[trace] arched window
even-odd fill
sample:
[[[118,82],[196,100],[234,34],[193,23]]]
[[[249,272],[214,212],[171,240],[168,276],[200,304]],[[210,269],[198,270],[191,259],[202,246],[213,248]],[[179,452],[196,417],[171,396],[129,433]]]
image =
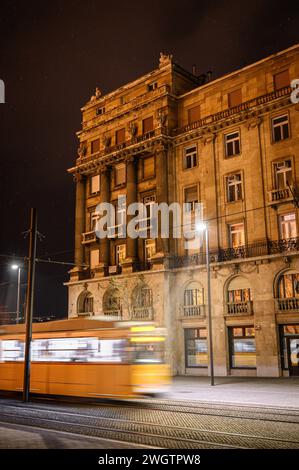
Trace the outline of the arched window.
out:
[[[116,288],[108,288],[105,293],[103,297],[103,311],[104,315],[111,316],[121,317],[122,315],[122,307],[120,295],[119,290]]]
[[[230,282],[228,286],[227,293],[227,314],[251,314],[252,312],[251,292],[250,285],[248,281],[245,277],[239,276],[235,276]]]
[[[132,319],[153,320],[153,299],[152,290],[145,284],[140,286],[136,286],[133,292],[132,299]]]
[[[204,296],[203,288],[201,288],[196,282],[190,282],[186,287],[184,291],[184,316],[197,316],[203,314]]]
[[[289,271],[284,273],[279,277],[277,287],[277,294],[276,307],[278,311],[295,311],[299,310],[299,273],[293,271]]]
[[[77,307],[77,311],[78,315],[88,315],[93,314],[94,306],[94,300],[92,294],[88,291],[84,291],[79,295],[78,300]]]

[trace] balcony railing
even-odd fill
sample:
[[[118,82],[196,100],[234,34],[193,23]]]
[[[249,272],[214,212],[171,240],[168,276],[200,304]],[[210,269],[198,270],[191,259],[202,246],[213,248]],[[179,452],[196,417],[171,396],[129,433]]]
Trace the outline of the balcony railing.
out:
[[[184,306],[183,311],[183,316],[188,318],[190,317],[205,316],[205,305],[195,305],[191,306]]]
[[[222,262],[234,260],[271,255],[276,254],[286,254],[298,251],[299,249],[299,237],[295,237],[297,238],[282,239],[275,241],[265,240],[265,241],[233,248],[229,248],[216,250],[211,250],[209,253],[210,262]],[[169,260],[169,266],[171,269],[176,268],[188,267],[196,265],[202,265],[206,264],[206,257],[205,253],[192,254],[194,255],[178,257],[174,257]]]
[[[97,239],[95,231],[92,231],[88,232],[82,233],[82,244],[87,244],[91,243],[96,242]]]
[[[290,189],[288,188],[285,188],[281,189],[277,189],[270,191],[269,192],[269,202],[272,204],[277,204],[278,202],[282,202],[290,200],[293,200],[293,196]]]
[[[244,302],[228,302],[226,305],[226,315],[249,315],[253,313],[252,301],[246,301]]]
[[[266,104],[276,99],[286,96],[290,94],[292,90],[290,86],[288,86],[272,92],[255,98],[247,101],[239,105],[219,112],[205,117],[191,124],[179,128],[174,131],[174,135],[178,135],[201,127],[213,124],[223,119],[226,119],[232,116],[241,112],[246,111],[261,105]]]
[[[275,299],[275,308],[277,312],[287,312],[298,311],[299,309],[299,298],[279,298]]]
[[[104,316],[114,317],[121,318],[122,318],[122,311],[118,309],[110,309],[112,310],[106,309],[108,310],[104,310]]]
[[[132,316],[132,320],[149,320],[149,321],[153,320],[153,307],[151,306],[147,307],[134,307],[133,309]]]

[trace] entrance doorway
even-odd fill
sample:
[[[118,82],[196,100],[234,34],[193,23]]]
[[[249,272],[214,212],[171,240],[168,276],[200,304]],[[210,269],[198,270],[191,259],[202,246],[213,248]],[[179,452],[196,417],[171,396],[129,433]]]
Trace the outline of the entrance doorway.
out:
[[[281,340],[282,364],[284,370],[288,370],[290,376],[299,376],[299,324],[293,325],[280,325]]]

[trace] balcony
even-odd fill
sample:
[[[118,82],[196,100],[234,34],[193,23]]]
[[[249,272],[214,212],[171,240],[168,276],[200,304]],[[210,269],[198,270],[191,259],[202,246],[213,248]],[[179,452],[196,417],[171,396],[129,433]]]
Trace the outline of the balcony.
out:
[[[202,316],[200,317],[205,317],[205,305],[194,305],[190,306],[184,306],[183,311],[183,317],[186,318],[197,317]]]
[[[225,316],[238,315],[249,315],[253,314],[253,306],[252,301],[247,301],[243,302],[228,302],[226,305],[226,309]]]
[[[134,307],[133,310],[131,319],[134,320],[143,320],[152,321],[153,319],[153,307],[151,306],[147,307]]]
[[[274,241],[270,240],[267,240],[252,244],[238,247],[215,250],[211,250],[209,253],[210,263],[219,262],[223,262],[235,260],[278,254],[285,255],[299,251],[299,237],[296,238],[282,239]],[[180,268],[206,264],[206,258],[205,253],[200,253],[188,256],[174,257],[169,260],[169,265],[170,269]]]
[[[82,233],[82,244],[86,244],[85,245],[96,242],[97,240],[97,239],[95,231],[92,231],[88,232]]]
[[[119,309],[106,309],[108,310],[104,310],[104,312],[103,312],[105,317],[113,317],[119,319],[123,318],[122,317],[122,311]]]
[[[275,300],[275,308],[276,312],[295,312],[299,311],[299,298],[278,298],[276,299]]]
[[[276,189],[268,192],[269,200],[269,201],[271,205],[275,205],[278,203],[286,202],[291,201],[294,199],[291,191],[290,188],[284,188],[282,189]]]
[[[179,135],[186,132],[202,127],[211,125],[216,123],[222,120],[227,119],[236,114],[250,110],[262,105],[267,104],[277,99],[287,96],[292,92],[292,88],[288,86],[272,92],[252,99],[240,104],[240,105],[230,108],[224,110],[211,115],[205,117],[191,124],[182,127],[174,130],[174,135]]]
[[[149,261],[143,261],[145,262],[139,261],[137,261],[133,263],[133,272],[138,272],[147,271],[151,269],[152,269],[153,263]]]

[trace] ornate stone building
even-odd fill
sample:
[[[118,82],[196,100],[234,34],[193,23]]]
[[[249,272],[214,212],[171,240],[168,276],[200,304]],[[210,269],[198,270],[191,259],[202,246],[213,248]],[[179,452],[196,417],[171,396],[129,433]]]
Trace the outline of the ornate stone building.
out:
[[[161,55],[158,69],[102,97],[99,89],[83,109],[83,128],[78,133],[80,145],[75,166],[69,170],[76,183],[75,269],[70,272],[69,291],[69,317],[99,315],[132,320],[154,320],[168,329],[169,352],[174,374],[208,375],[207,330],[207,275],[203,250],[184,250],[184,239],[126,239],[114,237],[98,240],[94,230],[97,218],[96,206],[100,202],[116,202],[118,195],[126,195],[127,204],[140,200],[149,208],[153,202],[203,203],[203,213],[209,232],[215,374],[220,376],[233,375],[265,376],[298,375],[299,337],[298,187],[299,167],[299,105],[292,103],[290,82],[299,77],[299,46],[295,46],[212,81],[210,74],[196,76],[183,69],[173,61],[172,56]],[[117,226],[122,224],[122,208],[117,213]]]

